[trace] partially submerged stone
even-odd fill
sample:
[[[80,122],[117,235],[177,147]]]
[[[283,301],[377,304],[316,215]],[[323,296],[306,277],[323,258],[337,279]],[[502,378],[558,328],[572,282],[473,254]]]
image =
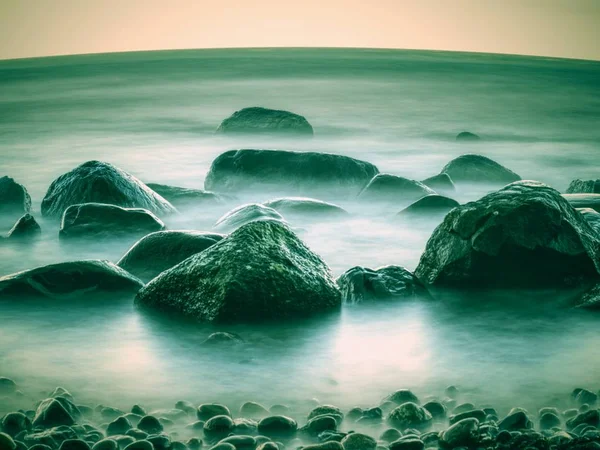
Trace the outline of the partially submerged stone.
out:
[[[566,191],[567,194],[590,193],[595,194],[600,194],[600,179],[592,180],[586,180],[574,179],[569,185]]]
[[[31,198],[25,187],[14,180],[14,179],[7,176],[0,177],[0,215],[22,215],[30,212],[31,208]]]
[[[220,205],[232,199],[231,197],[200,189],[187,188],[155,183],[147,183],[146,185],[176,207],[211,206]]]
[[[421,198],[399,212],[396,216],[399,219],[405,220],[418,219],[433,219],[442,218],[452,209],[460,205],[457,201],[451,198],[435,194],[431,194]]]
[[[402,431],[411,428],[419,430],[425,430],[430,427],[433,419],[430,413],[425,409],[412,402],[408,402],[402,404],[391,411],[387,417],[387,421],[390,426]]]
[[[373,164],[341,155],[313,152],[299,152],[276,150],[241,149],[228,151],[215,158],[205,180],[205,189],[221,193],[269,193],[276,192],[280,195],[290,195],[323,198],[351,198],[357,195],[379,171]]]
[[[135,301],[137,305],[168,312],[181,314],[202,322],[244,321],[293,318],[312,315],[339,308],[341,303],[340,293],[326,264],[315,254],[284,224],[271,220],[251,222],[239,228],[226,238],[204,251],[189,258],[155,278],[138,293]]]
[[[421,182],[389,174],[378,174],[372,178],[368,184],[359,195],[359,200],[363,201],[392,203],[396,204],[403,203],[411,203],[427,195],[436,193]]]
[[[147,235],[140,240],[119,260],[117,265],[146,282],[152,279],[162,272],[171,268],[193,255],[201,252],[223,239],[224,235],[216,233],[193,231],[159,231]]]
[[[213,228],[218,231],[226,233],[231,232],[243,225],[254,221],[267,220],[272,220],[285,222],[285,220],[281,214],[274,209],[257,203],[251,203],[236,207],[218,219]]]
[[[342,298],[343,302],[351,304],[377,300],[386,300],[404,298],[429,298],[429,294],[426,288],[412,273],[402,266],[389,265],[375,270],[363,267],[357,266],[350,269],[343,274],[336,280],[342,294]]]
[[[451,161],[442,169],[441,173],[447,173],[455,184],[481,184],[498,185],[503,186],[510,183],[521,180],[521,177],[509,169],[494,161],[482,155],[472,154],[466,154],[456,158]]]
[[[0,278],[0,294],[8,296],[34,295],[51,298],[66,298],[77,297],[100,291],[113,291],[136,292],[144,285],[141,281],[109,261],[95,260],[81,260],[54,264],[24,271],[9,275]]]
[[[456,139],[457,141],[468,142],[472,142],[481,140],[480,136],[474,133],[468,131],[464,131],[457,134]]]
[[[600,247],[596,234],[578,212],[555,190],[541,183],[524,181],[511,184],[476,201],[454,208],[435,231],[429,240],[415,273],[418,278],[427,284],[457,287],[567,287],[579,286],[582,282],[597,279],[600,266]]]
[[[314,132],[312,127],[305,117],[288,111],[270,109],[262,107],[248,107],[235,112],[229,117],[224,120],[217,129],[217,133],[228,134],[232,134],[236,133],[243,134],[277,134],[307,136],[312,136]]]
[[[275,210],[284,216],[292,220],[313,219],[328,219],[343,218],[349,215],[347,211],[341,207],[332,203],[310,198],[302,197],[283,197],[265,202],[264,205]]]
[[[41,228],[35,219],[31,214],[25,214],[17,221],[8,233],[7,237],[13,239],[28,239],[36,237],[41,234]]]
[[[52,182],[41,204],[42,216],[61,217],[66,208],[72,205],[88,203],[101,203],[119,206],[126,208],[141,208],[146,209],[160,216],[166,214],[176,212],[175,208],[167,201],[134,176],[108,163],[97,161],[89,161],[62,175]]]
[[[164,229],[165,225],[161,220],[148,210],[140,208],[124,208],[113,205],[97,203],[86,203],[69,206],[64,212],[61,223],[59,237],[63,239],[74,238],[113,238],[129,236],[140,236]]]
[[[430,188],[436,192],[443,193],[447,193],[451,194],[457,190],[450,176],[446,173],[441,173],[428,178],[421,181],[424,185]]]

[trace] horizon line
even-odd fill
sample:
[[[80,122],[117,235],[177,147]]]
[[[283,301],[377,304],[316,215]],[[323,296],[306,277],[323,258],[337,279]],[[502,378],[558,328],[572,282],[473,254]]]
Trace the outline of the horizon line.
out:
[[[132,53],[151,53],[181,51],[200,51],[223,50],[273,50],[277,49],[302,50],[312,49],[317,50],[375,50],[398,51],[412,51],[435,52],[468,54],[479,55],[492,55],[560,60],[600,63],[600,59],[591,59],[557,56],[536,55],[517,53],[489,52],[474,51],[420,48],[382,47],[319,46],[259,46],[257,47],[190,47],[158,49],[127,50],[108,52],[68,53],[61,53],[49,55],[29,56],[10,58],[0,58],[0,63],[14,61],[58,58],[101,55],[114,55]]]

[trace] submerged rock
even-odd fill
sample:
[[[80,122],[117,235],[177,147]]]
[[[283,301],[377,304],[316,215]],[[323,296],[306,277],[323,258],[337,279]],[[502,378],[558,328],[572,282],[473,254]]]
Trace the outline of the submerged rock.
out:
[[[429,218],[441,218],[447,214],[452,209],[460,205],[456,200],[443,196],[434,194],[423,197],[399,212],[396,217],[400,219]]]
[[[476,134],[471,132],[466,131],[462,131],[464,132],[460,132],[456,137],[456,141],[464,141],[469,142],[478,141],[482,138]]]
[[[220,415],[225,415],[231,417],[231,413],[228,407],[224,405],[213,403],[209,404],[203,404],[198,407],[197,412],[197,418],[200,420],[206,421],[213,417]]]
[[[31,214],[25,214],[18,220],[8,233],[7,237],[13,239],[23,239],[32,238],[41,235],[41,228],[35,219]]]
[[[292,220],[297,219],[323,219],[344,217],[348,216],[348,212],[340,206],[330,203],[310,198],[298,197],[287,197],[271,200],[264,203],[264,205],[275,210],[286,217]]]
[[[95,260],[82,260],[48,265],[5,276],[0,278],[0,293],[7,296],[36,295],[51,298],[66,298],[84,295],[97,291],[117,291],[136,292],[144,285],[141,281],[109,261]]]
[[[412,402],[406,402],[397,407],[390,412],[387,418],[387,421],[389,425],[399,430],[405,430],[409,428],[413,428],[419,430],[424,430],[430,427],[432,422],[432,415],[425,409]]]
[[[69,400],[64,397],[60,397],[53,398],[49,398],[41,402],[36,411],[35,416],[32,422],[34,427],[40,426],[41,427],[48,428],[63,425],[69,426],[74,424],[81,416],[81,414],[75,405]]]
[[[258,424],[258,432],[263,435],[273,438],[278,438],[287,439],[292,437],[295,435],[298,428],[297,422],[293,419],[289,417],[281,415],[275,415],[266,417],[260,420]]]
[[[254,221],[267,220],[272,220],[286,222],[282,215],[275,210],[261,204],[254,203],[250,203],[235,208],[224,215],[218,220],[214,226],[214,229],[221,232],[229,232],[233,231],[241,226]]]
[[[440,173],[440,174],[433,176],[421,181],[424,185],[428,187],[437,192],[444,193],[451,193],[455,192],[456,188],[453,181],[448,174],[444,173]]]
[[[373,438],[365,434],[359,433],[350,433],[343,438],[340,443],[341,443],[344,450],[375,450],[377,446],[377,441]]]
[[[594,210],[600,213],[600,194],[563,194],[563,197],[575,208],[589,208]]]
[[[108,163],[97,161],[89,161],[62,175],[52,182],[41,204],[42,216],[60,217],[67,208],[72,205],[88,203],[101,203],[119,206],[126,208],[143,208],[159,215],[176,212],[175,208],[167,201],[139,180],[128,173]]]
[[[147,183],[146,185],[169,202],[176,207],[214,205],[220,205],[231,199],[231,197],[218,194],[214,192],[207,191],[200,189],[187,188],[153,183]]]
[[[479,200],[462,205],[452,210],[434,232],[428,242],[415,273],[418,278],[427,284],[461,287],[559,287],[578,286],[582,281],[597,279],[600,265],[600,250],[596,234],[585,221],[556,190],[540,183],[524,181],[512,184]]]
[[[449,162],[442,170],[441,173],[447,173],[455,184],[463,183],[468,184],[478,183],[494,185],[504,185],[521,180],[521,177],[512,171],[496,162],[482,155],[471,154],[467,154],[458,157]]]
[[[209,335],[207,339],[201,344],[206,345],[212,346],[229,345],[235,345],[244,343],[243,339],[239,336],[235,334],[231,333],[223,332],[216,332]]]
[[[239,228],[226,238],[204,251],[189,258],[155,278],[138,293],[135,301],[137,305],[182,314],[202,322],[242,321],[289,318],[312,315],[322,312],[339,308],[341,303],[340,293],[326,264],[315,254],[284,224],[272,220],[251,222]]]
[[[212,191],[229,193],[270,192],[276,191],[281,195],[314,196],[320,198],[323,194],[329,198],[343,197],[348,198],[356,196],[379,171],[373,164],[345,156],[313,152],[298,152],[275,150],[242,149],[225,152],[214,160],[205,181],[205,188]]]
[[[0,215],[22,215],[30,212],[31,208],[31,199],[25,187],[17,182],[13,179],[7,176],[0,177]]]
[[[217,133],[230,134],[236,133],[249,134],[265,133],[266,134],[281,134],[307,136],[312,136],[314,133],[312,127],[305,117],[288,111],[270,109],[262,107],[247,107],[234,113],[223,121],[217,129]]]
[[[378,174],[372,178],[368,184],[359,195],[359,199],[364,201],[391,202],[395,204],[402,202],[413,202],[427,195],[435,194],[434,191],[419,181],[413,180],[398,176],[387,174]]]
[[[147,282],[162,272],[171,268],[193,255],[201,252],[223,239],[224,235],[220,234],[196,231],[158,231],[145,236],[134,245],[119,261],[118,265],[132,274]]]
[[[111,238],[135,235],[143,235],[164,229],[164,223],[148,210],[137,208],[124,208],[113,205],[97,203],[87,203],[69,206],[64,212],[59,233],[59,238],[74,238],[85,237],[96,238],[100,237]]]
[[[359,303],[367,301],[416,297],[429,298],[429,293],[423,284],[409,271],[404,267],[390,265],[375,270],[359,266],[351,268],[343,274],[336,280],[342,294],[342,300],[346,303]]]
[[[441,448],[453,449],[462,447],[469,448],[475,447],[479,440],[479,421],[474,418],[466,418],[456,423],[440,434],[439,444]]]
[[[571,181],[566,191],[567,194],[590,193],[596,194],[600,194],[600,179],[594,180],[583,180],[578,179]]]

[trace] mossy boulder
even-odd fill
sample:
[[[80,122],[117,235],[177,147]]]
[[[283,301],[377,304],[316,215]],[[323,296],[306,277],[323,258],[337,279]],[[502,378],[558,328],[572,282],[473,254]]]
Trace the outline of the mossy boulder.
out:
[[[137,242],[118,262],[118,266],[147,282],[162,272],[173,267],[193,255],[203,251],[223,239],[223,234],[195,231],[159,231],[147,235]]]
[[[314,132],[312,127],[305,117],[288,111],[271,109],[262,107],[247,107],[235,112],[229,117],[224,120],[217,129],[217,133],[226,134],[268,134],[287,135],[312,136]]]
[[[203,322],[219,322],[293,318],[312,315],[339,308],[341,304],[340,293],[326,264],[301,241],[290,228],[279,222],[270,220],[251,222],[239,228],[226,238],[161,274],[145,286],[138,294],[135,301],[137,305],[167,312],[178,313]]]
[[[343,302],[352,304],[370,301],[398,299],[401,298],[429,298],[429,294],[426,287],[409,271],[405,267],[390,265],[375,270],[368,268],[357,266],[350,269],[343,274],[336,280],[342,294]]]
[[[436,229],[428,242],[415,273],[420,280],[427,284],[454,287],[578,287],[582,282],[597,279],[600,266],[600,243],[595,232],[585,220],[556,190],[537,182],[522,181],[511,184],[476,201],[454,208]]]
[[[177,210],[166,200],[152,190],[137,178],[109,163],[97,161],[89,161],[62,175],[52,182],[41,204],[41,211],[43,216],[56,217],[62,217],[63,212],[71,205],[90,203],[101,203],[119,206],[126,208],[141,208],[146,209],[160,216],[166,214],[173,213]]]
[[[442,169],[441,173],[446,173],[456,185],[461,184],[481,184],[498,185],[503,186],[510,183],[521,180],[521,177],[509,169],[487,157],[475,154],[466,154],[456,158],[451,161]]]
[[[95,260],[81,260],[54,264],[24,271],[9,275],[0,278],[0,295],[5,296],[16,296],[31,295],[52,298],[69,298],[87,295],[93,292],[117,291],[128,292],[136,292],[144,285],[141,281],[109,261]]]
[[[269,193],[276,192],[280,195],[303,196],[321,198],[350,198],[357,195],[379,171],[373,164],[342,155],[313,152],[299,152],[276,150],[242,149],[228,151],[217,157],[213,162],[205,180],[205,189],[221,193]]]

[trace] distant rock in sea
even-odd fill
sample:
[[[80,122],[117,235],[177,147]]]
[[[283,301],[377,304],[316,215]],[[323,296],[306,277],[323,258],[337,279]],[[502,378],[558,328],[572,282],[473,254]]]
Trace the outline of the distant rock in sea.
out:
[[[569,194],[589,193],[596,194],[600,194],[600,179],[592,180],[584,180],[576,179],[571,182],[567,189],[566,193]]]
[[[158,215],[162,215],[176,212],[176,210],[169,202],[153,191],[141,181],[124,171],[108,163],[97,161],[89,161],[62,175],[52,182],[41,204],[42,216],[61,217],[64,211],[71,205],[87,203],[101,203],[119,206],[126,208],[144,208]]]
[[[455,200],[451,198],[435,194],[431,194],[421,198],[399,212],[396,217],[400,219],[423,218],[441,218],[447,214],[452,208],[459,206],[459,203]]]
[[[0,215],[22,215],[30,212],[31,208],[31,198],[24,186],[18,183],[13,179],[7,176],[0,177]]]
[[[30,238],[38,236],[41,234],[41,228],[35,219],[31,214],[25,214],[17,221],[8,233],[7,237],[13,239],[17,239]]]
[[[442,169],[441,173],[447,173],[455,184],[481,184],[498,185],[503,186],[510,183],[521,180],[521,177],[509,169],[490,159],[482,155],[470,154],[466,154],[456,158],[451,161]]]
[[[452,194],[456,189],[455,185],[450,177],[447,173],[440,173],[440,174],[433,176],[421,181],[425,185],[435,191],[441,193]]]
[[[456,137],[456,141],[461,141],[472,142],[481,140],[480,136],[474,133],[468,131],[464,131],[459,133]]]
[[[217,231],[225,233],[228,233],[233,231],[241,226],[254,221],[267,220],[273,220],[283,222],[285,222],[284,217],[274,209],[257,203],[251,203],[236,207],[218,219],[213,228]]]
[[[249,107],[235,112],[229,117],[224,120],[217,129],[217,133],[228,134],[238,133],[243,134],[270,134],[306,136],[312,136],[314,132],[312,127],[305,117],[288,111],[270,109],[262,107]]]
[[[435,192],[421,182],[390,174],[380,173],[373,177],[368,184],[359,195],[358,199],[362,201],[377,202],[383,202],[396,204],[403,203],[411,203],[427,195],[435,194]]]

